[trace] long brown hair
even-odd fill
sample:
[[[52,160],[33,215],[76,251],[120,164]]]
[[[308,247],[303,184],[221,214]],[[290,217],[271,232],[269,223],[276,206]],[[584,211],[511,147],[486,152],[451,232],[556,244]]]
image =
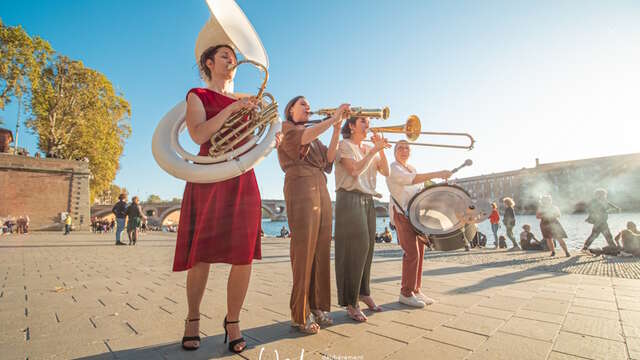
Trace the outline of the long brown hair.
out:
[[[292,118],[292,116],[290,112],[291,108],[295,105],[296,102],[305,96],[299,95],[290,100],[285,107],[284,112],[285,119],[288,121],[294,122]]]

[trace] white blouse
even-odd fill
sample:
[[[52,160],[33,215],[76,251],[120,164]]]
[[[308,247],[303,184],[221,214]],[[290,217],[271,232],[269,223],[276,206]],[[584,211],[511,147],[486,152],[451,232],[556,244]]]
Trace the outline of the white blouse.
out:
[[[349,139],[342,139],[339,144],[335,162],[336,169],[335,173],[336,189],[343,189],[349,191],[357,191],[379,197],[381,195],[376,192],[377,167],[380,160],[380,155],[376,153],[365,167],[358,177],[353,177],[340,162],[341,158],[351,159],[355,161],[361,161],[370,151],[375,151],[373,146],[364,145],[365,151],[361,151],[358,146]]]
[[[393,224],[393,209],[396,208],[396,212],[401,213],[405,213],[407,209],[409,202],[413,196],[424,188],[424,183],[412,184],[416,175],[416,169],[408,163],[406,167],[395,160],[390,166],[390,171],[389,175],[386,179],[387,185],[389,189],[391,197],[394,197],[389,202],[389,211],[391,220]],[[403,209],[402,210],[398,210],[393,200],[394,198]]]

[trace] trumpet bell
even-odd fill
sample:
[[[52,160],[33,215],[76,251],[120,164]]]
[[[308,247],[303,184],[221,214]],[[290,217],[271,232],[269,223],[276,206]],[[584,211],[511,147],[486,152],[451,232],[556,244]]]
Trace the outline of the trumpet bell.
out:
[[[410,115],[404,125],[389,126],[383,127],[375,127],[369,128],[369,131],[376,133],[398,133],[405,134],[407,140],[412,142],[410,145],[437,147],[446,148],[457,148],[470,150],[473,148],[475,141],[472,136],[466,133],[444,132],[425,132],[421,131],[421,123],[419,117],[416,115]],[[469,141],[469,145],[440,144],[434,143],[414,143],[422,134],[426,135],[437,136],[447,136],[466,137]],[[389,144],[398,143],[394,141],[390,141]]]
[[[404,126],[404,131],[408,140],[413,142],[419,138],[421,131],[421,124],[419,118],[415,115],[411,115]]]

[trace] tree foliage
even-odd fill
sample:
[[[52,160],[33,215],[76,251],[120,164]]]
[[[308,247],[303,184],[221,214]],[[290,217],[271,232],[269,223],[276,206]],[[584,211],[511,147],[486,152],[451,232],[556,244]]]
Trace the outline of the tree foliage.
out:
[[[147,203],[159,203],[164,201],[160,198],[160,196],[153,194],[152,194],[148,196]]]
[[[31,105],[31,117],[27,122],[27,126],[38,134],[38,147],[49,157],[78,160],[87,159],[91,173],[90,185],[92,198],[108,189],[116,174],[125,139],[130,135],[131,129],[128,120],[131,114],[130,105],[120,94],[116,94],[110,81],[100,72],[84,67],[82,62],[72,60],[65,56],[59,55],[42,71],[40,85],[32,90]]]
[[[125,140],[132,132],[128,121],[131,114],[130,105],[121,94],[116,93],[110,81],[100,72],[87,68],[80,62],[54,52],[46,41],[36,36],[30,37],[20,26],[14,27],[4,26],[0,19],[0,111],[15,97],[23,97],[24,111],[31,115],[26,125],[38,136],[38,147],[49,157],[79,160],[88,159],[91,173],[90,188],[92,200],[109,188],[117,172]]]
[[[32,38],[19,26],[15,27],[5,26],[0,19],[0,110],[4,110],[5,106],[10,103],[14,97],[19,97],[30,94],[32,89],[37,88],[39,84],[41,69],[45,67],[53,52],[48,42],[36,36]]]
[[[127,189],[119,186],[115,184],[111,184],[108,188],[103,191],[98,195],[96,199],[98,203],[105,204],[115,204],[118,200],[119,195],[123,193],[128,194]]]

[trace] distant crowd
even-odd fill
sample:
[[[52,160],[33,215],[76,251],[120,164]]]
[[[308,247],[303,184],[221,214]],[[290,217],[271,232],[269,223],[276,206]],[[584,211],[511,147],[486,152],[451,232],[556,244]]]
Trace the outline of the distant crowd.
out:
[[[555,256],[555,247],[559,244],[566,256],[570,256],[565,240],[568,236],[559,220],[561,214],[559,208],[553,204],[551,195],[547,195],[542,197],[535,216],[540,220],[540,230],[542,234],[542,239],[538,239],[531,230],[531,224],[523,224],[518,243],[513,232],[516,225],[516,217],[514,209],[515,202],[509,197],[503,199],[505,208],[502,218],[502,223],[506,229],[506,236],[497,236],[501,218],[495,203],[492,204],[493,210],[489,219],[494,239],[494,248],[507,248],[507,238],[512,242],[512,249],[535,250],[551,251],[551,256]],[[640,234],[634,222],[628,220],[626,228],[619,231],[616,236],[612,235],[608,222],[608,213],[613,212],[619,212],[620,208],[612,203],[607,198],[607,191],[603,189],[597,189],[587,208],[588,216],[585,221],[593,226],[591,233],[585,241],[581,251],[586,254],[593,255],[615,255],[624,254],[636,256],[640,256]],[[592,247],[593,241],[601,235],[605,238],[607,245],[601,248]]]

